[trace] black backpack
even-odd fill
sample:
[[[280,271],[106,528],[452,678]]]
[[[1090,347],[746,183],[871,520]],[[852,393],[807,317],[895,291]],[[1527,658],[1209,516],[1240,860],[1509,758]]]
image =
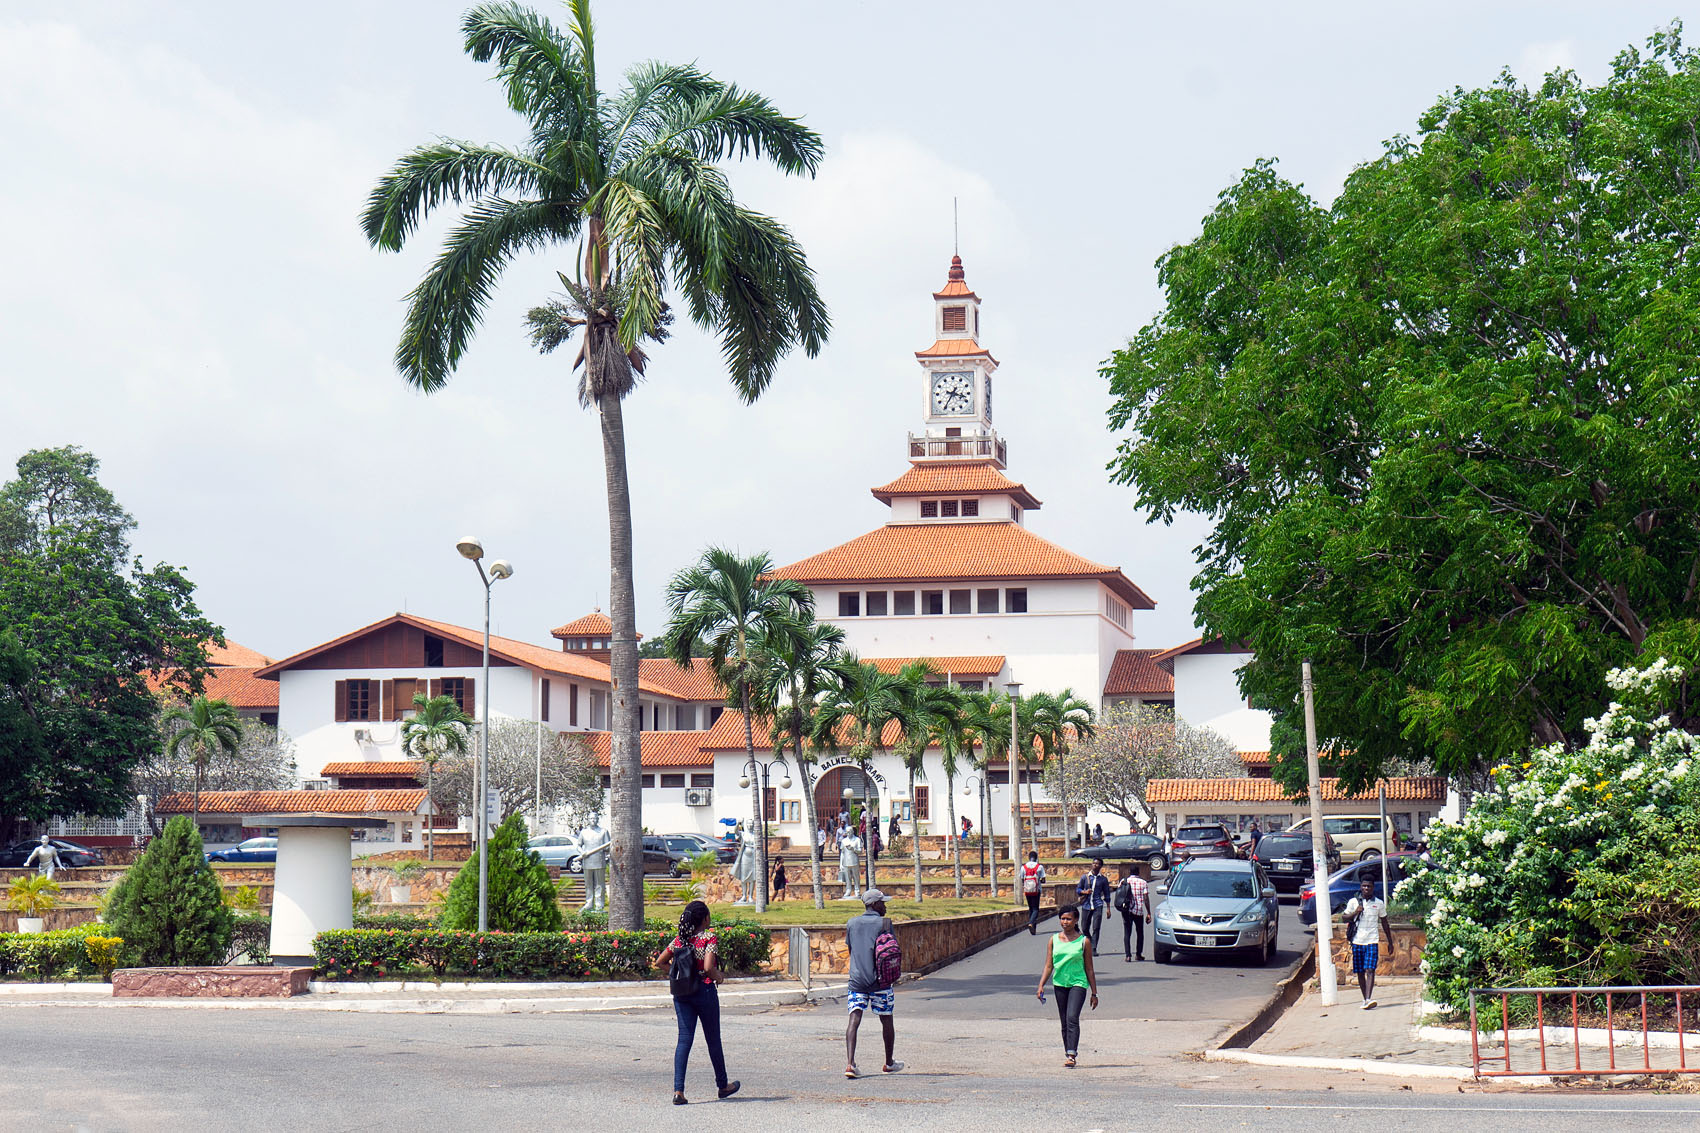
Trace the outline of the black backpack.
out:
[[[702,985],[702,975],[693,947],[687,942],[681,942],[683,946],[671,959],[668,970],[668,981],[671,994],[676,998],[688,998],[696,994]]]

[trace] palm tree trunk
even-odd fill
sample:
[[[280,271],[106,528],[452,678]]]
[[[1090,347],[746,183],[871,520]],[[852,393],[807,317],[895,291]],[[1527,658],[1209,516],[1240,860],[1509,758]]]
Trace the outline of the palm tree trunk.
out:
[[[613,867],[608,906],[610,930],[640,931],[644,925],[642,834],[641,756],[639,735],[638,668],[633,571],[633,538],[622,407],[618,395],[606,392],[597,398],[603,443],[610,544],[611,693],[610,822]]]
[[[434,761],[427,760],[427,809],[433,812],[426,816],[425,841],[426,857],[427,861],[433,860],[433,833],[435,814],[435,806],[432,798]]]
[[[963,898],[962,848],[960,832],[957,827],[956,813],[954,807],[954,776],[947,772],[947,809],[948,835],[955,848],[954,862],[955,896],[958,900]]]
[[[199,797],[201,785],[201,767],[198,758],[195,763],[195,776],[192,803],[192,823],[198,831]]]
[[[765,912],[767,907],[768,882],[767,861],[767,831],[765,819],[764,776],[757,773],[760,769],[756,766],[753,745],[753,726],[750,716],[750,699],[747,681],[740,681],[739,685],[746,740],[747,766],[751,772],[753,830],[757,838],[757,859],[758,867],[756,912]]]
[[[1059,800],[1065,829],[1063,854],[1065,858],[1069,856],[1072,844],[1072,833],[1069,819],[1070,815],[1066,785],[1063,779],[1063,756],[1060,750],[1058,755],[1059,773],[1057,779]],[[1084,838],[1082,844],[1084,846]]]
[[[915,883],[915,899],[918,904],[923,901],[922,870],[919,841],[919,812],[913,807],[916,796],[916,766],[912,763],[908,767],[909,795],[912,807],[911,830]]]
[[[810,867],[814,904],[817,909],[825,909],[822,876],[822,847],[819,840],[819,825],[814,796],[814,783],[804,759],[803,743],[800,728],[793,730],[799,777],[804,790],[806,818],[808,823],[811,851]]]

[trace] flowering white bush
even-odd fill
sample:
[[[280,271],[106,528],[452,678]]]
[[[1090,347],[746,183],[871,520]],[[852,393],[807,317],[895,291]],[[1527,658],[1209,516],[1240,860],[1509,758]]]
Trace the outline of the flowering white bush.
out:
[[[1606,683],[1622,699],[1585,724],[1590,741],[1575,751],[1557,745],[1535,751],[1526,762],[1493,768],[1493,788],[1479,795],[1463,822],[1429,827],[1430,864],[1396,890],[1396,898],[1424,913],[1428,936],[1425,962],[1431,999],[1453,1011],[1464,1009],[1471,986],[1547,986],[1633,982],[1696,982],[1700,977],[1700,783],[1691,770],[1700,737],[1673,728],[1657,708],[1683,673],[1660,658],[1645,668],[1613,670]]]

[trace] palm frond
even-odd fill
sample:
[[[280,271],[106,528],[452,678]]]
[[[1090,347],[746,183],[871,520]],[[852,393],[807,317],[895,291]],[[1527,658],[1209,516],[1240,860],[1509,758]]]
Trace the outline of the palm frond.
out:
[[[510,107],[535,124],[547,121],[576,134],[594,121],[594,93],[586,100],[586,90],[594,92],[594,67],[583,55],[579,44],[558,32],[548,20],[531,9],[516,3],[486,3],[472,8],[462,19],[465,52],[478,62],[494,61]]]
[[[554,179],[549,170],[525,154],[500,147],[478,145],[454,140],[445,140],[433,145],[421,147],[404,156],[374,187],[361,218],[363,231],[372,246],[399,252],[408,237],[431,211],[447,201],[456,204],[505,193],[539,196],[541,182]]]
[[[824,144],[819,135],[796,119],[781,114],[766,97],[739,89],[736,85],[710,81],[688,101],[676,99],[667,104],[665,116],[657,123],[655,144],[664,147],[683,145],[703,159],[715,162],[726,157],[767,159],[787,174],[815,174],[824,155]]]
[[[627,301],[619,320],[620,343],[629,350],[659,322],[664,307],[665,267],[670,240],[666,216],[636,180],[624,176],[623,171],[608,180],[589,206],[604,215],[609,244],[616,255],[615,271],[619,283],[627,290]]]
[[[601,104],[604,121],[603,135],[608,144],[610,168],[620,168],[634,161],[645,146],[654,142],[671,114],[669,106],[675,102],[693,103],[711,94],[723,85],[691,64],[678,65],[649,61],[632,67],[626,74],[627,88],[616,98]]]

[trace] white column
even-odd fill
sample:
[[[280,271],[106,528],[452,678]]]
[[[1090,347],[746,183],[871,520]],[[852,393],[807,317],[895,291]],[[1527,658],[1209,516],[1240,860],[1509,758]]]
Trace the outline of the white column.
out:
[[[352,928],[352,859],[350,833],[348,827],[285,827],[279,828],[271,929],[271,951],[275,958],[312,957],[314,937],[321,931]]]

